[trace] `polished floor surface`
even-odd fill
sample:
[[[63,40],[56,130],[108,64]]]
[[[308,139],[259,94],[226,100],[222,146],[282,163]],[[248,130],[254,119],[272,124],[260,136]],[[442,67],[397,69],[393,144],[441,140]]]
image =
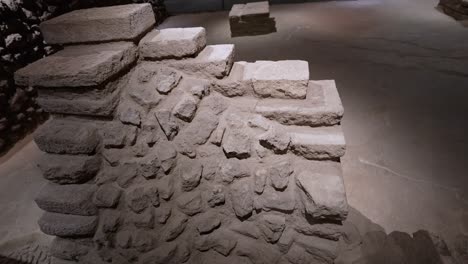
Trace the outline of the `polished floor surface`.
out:
[[[449,238],[458,233],[468,233],[468,29],[436,10],[437,0],[360,0],[356,1],[337,1],[271,6],[271,14],[276,18],[278,32],[262,36],[230,38],[227,12],[173,16],[160,27],[180,27],[201,26],[206,27],[210,44],[236,43],[236,60],[264,60],[301,59],[310,63],[311,79],[335,79],[345,108],[343,125],[348,147],[346,156],[342,159],[349,204],[388,231],[399,230],[409,232],[425,229],[439,233]],[[27,142],[17,147],[15,154],[0,159],[0,242],[38,231],[36,223],[39,213],[32,200],[43,181],[33,163],[39,154],[36,145]]]

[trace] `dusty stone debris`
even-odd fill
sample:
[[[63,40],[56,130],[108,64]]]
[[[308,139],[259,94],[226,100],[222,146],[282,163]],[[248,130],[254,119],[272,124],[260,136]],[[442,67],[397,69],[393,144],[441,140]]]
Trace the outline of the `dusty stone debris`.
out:
[[[115,20],[104,8],[79,11],[84,17],[99,14],[99,23],[78,20],[75,15],[63,15],[41,26],[45,37],[59,43],[80,42],[20,70],[15,75],[17,84],[37,87],[39,93],[38,102],[54,116],[35,134],[35,141],[46,157],[38,164],[49,183],[38,195],[37,204],[46,212],[39,222],[42,232],[56,237],[51,253],[56,259],[84,263],[299,263],[305,260],[313,260],[317,263],[333,263],[339,253],[338,241],[342,236],[348,209],[340,162],[346,147],[340,121],[343,115],[343,109],[334,81],[310,81],[307,61],[286,61],[234,62],[234,45],[207,45],[204,28],[152,30],[151,5],[131,5],[117,7],[123,19]],[[58,35],[65,24],[71,37],[66,39]],[[123,40],[117,28],[122,28],[130,39]],[[91,25],[94,30],[80,31],[84,25]],[[137,28],[127,23],[139,23]],[[88,40],[92,45],[81,45]]]

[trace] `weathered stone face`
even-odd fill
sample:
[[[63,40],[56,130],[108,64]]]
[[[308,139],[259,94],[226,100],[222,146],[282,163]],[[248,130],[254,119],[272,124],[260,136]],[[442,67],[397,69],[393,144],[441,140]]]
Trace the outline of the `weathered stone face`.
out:
[[[136,51],[132,44],[120,43],[68,47],[67,58],[55,57],[64,65],[74,61],[90,67],[61,69],[60,86],[47,77],[51,70],[35,66],[33,75],[24,74],[28,69],[19,73],[19,82],[25,76],[44,85],[44,96],[71,99],[79,88],[82,96],[94,97],[116,92],[117,96],[115,110],[103,119],[85,112],[53,119],[44,125],[36,135],[36,142],[41,150],[48,153],[40,166],[45,178],[59,184],[48,184],[37,200],[38,206],[48,212],[39,222],[44,233],[61,237],[76,250],[56,255],[62,258],[97,263],[101,261],[123,263],[163,263],[277,263],[285,261],[319,260],[323,263],[332,263],[336,255],[333,249],[340,234],[340,222],[347,216],[347,203],[338,159],[344,154],[345,142],[339,123],[343,112],[334,83],[309,81],[308,64],[303,61],[237,63],[231,74],[234,52],[233,45],[206,46],[204,28],[153,30],[139,44],[140,61],[134,63]],[[72,243],[75,237],[92,239],[94,246],[88,252]],[[131,6],[122,16],[143,10]],[[109,84],[100,87],[101,83],[119,82],[119,89]],[[123,22],[114,20],[110,26]],[[82,89],[89,84],[92,88]]]

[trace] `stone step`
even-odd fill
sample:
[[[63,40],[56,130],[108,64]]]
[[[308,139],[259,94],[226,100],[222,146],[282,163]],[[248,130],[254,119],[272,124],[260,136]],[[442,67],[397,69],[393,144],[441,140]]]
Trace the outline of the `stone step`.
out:
[[[336,126],[334,127],[322,127],[318,128],[302,127],[287,127],[287,133],[291,139],[289,147],[290,151],[295,154],[311,160],[326,160],[330,159],[335,160],[340,158],[345,154],[346,144],[343,132],[341,126]]]
[[[182,58],[197,55],[206,45],[206,32],[204,28],[200,27],[194,27],[192,28],[174,28],[157,30],[153,30],[142,39],[139,44],[139,48],[140,56],[147,59]]]
[[[266,17],[268,18],[270,14],[269,5],[268,1],[263,1],[265,2],[256,2],[244,4],[237,4],[233,6],[229,14],[229,18],[231,22],[232,21],[236,22],[241,20],[245,20]]]
[[[38,221],[39,226],[42,232],[48,235],[63,237],[89,237],[93,236],[96,230],[98,222],[98,217],[94,216],[81,216],[71,215],[52,213],[46,212]]]
[[[326,161],[300,161],[295,163],[296,179],[296,184],[299,188],[300,198],[304,206],[305,213],[316,219],[342,221],[346,219],[348,212],[348,206],[345,188],[342,173],[340,162]]]
[[[35,132],[34,138],[36,143],[40,150],[48,153],[63,154],[70,154],[74,155],[81,154],[87,155],[95,153],[96,149],[100,144],[101,140],[95,127],[87,123],[80,122],[76,120],[62,119],[53,119],[48,121]]]
[[[344,111],[334,80],[325,80],[323,81],[310,81],[307,90],[307,96],[305,100],[273,99],[264,99],[259,101],[255,108],[256,112],[271,120],[287,125],[310,126],[314,127],[319,126],[332,126],[340,123],[343,116]]]
[[[126,40],[137,40],[155,24],[155,18],[150,4],[132,4],[116,6],[95,8],[78,10],[71,12],[41,23],[40,27],[45,40],[49,44],[62,44],[79,43],[100,42]]]
[[[45,179],[58,184],[77,184],[84,183],[92,179],[100,169],[102,157],[99,155],[90,156],[74,155],[60,155],[43,153],[43,154],[39,160],[38,165]]]
[[[65,49],[31,64],[19,70],[15,74],[15,81],[18,86],[25,86],[52,87],[56,88],[73,87],[78,88],[99,86],[126,68],[136,60],[136,48],[134,44],[127,42],[118,42],[96,45],[82,45],[66,47]]]
[[[234,52],[234,45],[230,44],[224,44],[222,45],[208,45],[200,52],[196,58],[183,60],[172,60],[164,61],[164,65],[172,67],[180,70],[189,74],[199,74],[211,78],[222,78],[227,75],[228,75],[230,71],[233,64]]]
[[[285,60],[283,61],[257,61],[253,63],[243,62],[243,61],[234,63],[232,76],[230,75],[226,80],[230,87],[241,87],[237,89],[246,89],[245,93],[252,93],[260,97],[267,97],[291,99],[305,99],[307,94],[307,89],[309,81],[309,71],[308,62],[297,60]]]
[[[42,188],[35,200],[36,204],[43,210],[47,212],[76,215],[88,216],[97,215],[98,211],[93,202],[93,196],[97,187],[94,185],[89,184],[75,185],[58,185],[49,183]]]

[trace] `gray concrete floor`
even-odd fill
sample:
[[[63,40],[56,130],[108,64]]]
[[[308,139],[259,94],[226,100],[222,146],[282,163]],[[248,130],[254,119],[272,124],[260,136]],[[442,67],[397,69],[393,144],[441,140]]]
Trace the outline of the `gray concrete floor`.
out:
[[[266,60],[299,59],[310,61],[311,79],[335,79],[345,108],[343,125],[348,147],[347,153],[342,160],[349,203],[370,219],[385,228],[387,232],[398,230],[409,232],[425,229],[442,234],[450,239],[455,233],[468,233],[468,140],[465,136],[468,132],[468,29],[435,10],[437,0],[360,0],[352,1],[311,3],[272,6],[271,13],[276,18],[278,32],[263,36],[231,38],[226,12],[173,16],[160,27],[178,27],[201,26],[207,28],[209,44],[236,43],[236,60]],[[19,146],[16,153],[0,160],[0,242],[18,236],[36,232],[39,212],[32,200],[43,181],[33,163],[39,154],[36,146],[31,142]]]

